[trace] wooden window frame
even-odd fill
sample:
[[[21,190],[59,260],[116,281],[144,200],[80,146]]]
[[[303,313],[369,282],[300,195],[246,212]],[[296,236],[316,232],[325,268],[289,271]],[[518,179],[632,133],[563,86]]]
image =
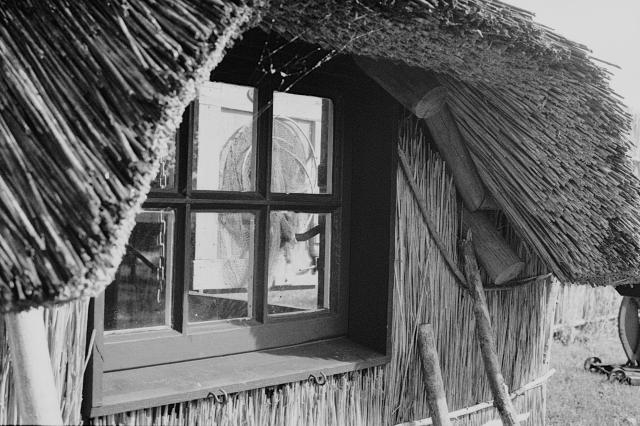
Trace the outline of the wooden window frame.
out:
[[[206,389],[168,397],[134,400],[127,404],[113,403],[113,395],[103,394],[103,380],[126,370],[134,379],[139,372],[170,363],[181,365],[189,360],[224,359],[256,350],[270,352],[300,345],[303,354],[315,345],[304,342],[319,341],[318,345],[331,345],[332,340],[342,353],[339,365],[330,364],[329,360],[313,360],[319,369],[335,373],[382,364],[389,360],[394,244],[395,188],[396,166],[393,154],[397,130],[391,123],[401,115],[401,108],[381,89],[357,69],[350,59],[343,58],[322,72],[316,72],[297,85],[291,93],[328,98],[333,101],[334,153],[332,194],[308,195],[269,194],[267,175],[257,179],[255,193],[228,193],[212,191],[189,192],[190,202],[200,208],[266,209],[267,203],[278,208],[339,210],[341,231],[334,230],[332,241],[339,243],[341,265],[330,269],[340,273],[330,280],[334,296],[328,312],[312,312],[289,318],[268,317],[263,309],[264,324],[257,321],[225,329],[224,322],[188,325],[182,309],[173,308],[172,316],[176,330],[115,334],[105,339],[103,328],[104,295],[91,302],[88,331],[96,334],[93,355],[85,379],[84,413],[91,416],[194,398]],[[235,391],[307,378],[301,373],[275,371],[252,382],[224,387],[228,391]],[[220,66],[211,80],[247,85],[247,75],[237,71],[237,67]],[[144,206],[153,207],[183,203],[168,191],[158,191],[150,196]],[[258,143],[256,165],[270,164],[271,144]],[[198,116],[190,107],[184,115],[189,126],[181,126],[179,138],[193,138],[191,122]],[[182,191],[192,172],[179,167],[176,185]],[[192,143],[180,143],[176,154],[178,163],[183,155],[192,158]],[[173,275],[187,278],[187,257],[184,253],[184,262],[174,262],[178,271]],[[259,120],[258,132],[271,135],[271,113],[268,120]],[[256,228],[261,227],[266,236],[266,212],[256,216]],[[183,294],[183,305],[188,297],[183,281],[174,288],[174,294]],[[177,247],[186,247],[186,233],[175,232]],[[256,259],[264,252],[267,242],[257,237]],[[258,99],[273,89],[271,85],[262,85],[258,92]],[[257,330],[268,345],[257,346],[254,342]],[[345,119],[349,116],[358,116],[355,125],[346,126]],[[180,220],[187,220],[176,210],[176,231]],[[322,329],[324,333],[309,335],[308,330]],[[255,271],[266,280],[267,270]],[[256,175],[266,172],[265,167],[258,167]],[[206,198],[210,192],[215,193],[216,200]],[[130,356],[135,352],[145,354],[137,358]],[[346,355],[345,342],[352,350]]]
[[[103,371],[106,372],[274,348],[344,335],[347,328],[347,293],[343,281],[349,264],[341,262],[341,248],[348,238],[348,232],[342,228],[343,205],[342,201],[343,187],[342,170],[349,166],[343,163],[342,96],[334,91],[299,85],[291,94],[329,98],[333,103],[333,150],[332,190],[330,194],[294,194],[272,193],[270,187],[272,104],[274,88],[267,79],[257,89],[257,101],[254,105],[257,111],[256,140],[256,169],[255,192],[200,190],[192,188],[192,177],[194,137],[198,114],[197,101],[187,108],[177,138],[177,184],[174,192],[165,190],[151,192],[142,207],[151,209],[172,208],[175,213],[174,281],[173,285],[172,322],[170,329],[122,331],[104,336]],[[191,276],[191,214],[197,212],[240,212],[255,213],[253,296],[254,315],[247,319],[220,320],[211,322],[188,323],[189,296],[188,283]],[[268,217],[271,211],[283,209],[304,212],[331,213],[331,266],[329,270],[331,287],[329,309],[285,315],[272,316],[267,313],[267,252],[269,233]],[[211,81],[247,85],[244,81],[221,78],[214,73]]]

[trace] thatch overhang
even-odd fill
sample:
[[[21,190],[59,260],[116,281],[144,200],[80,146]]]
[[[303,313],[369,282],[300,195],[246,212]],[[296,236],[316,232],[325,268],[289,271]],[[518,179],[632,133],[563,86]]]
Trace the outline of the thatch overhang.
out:
[[[197,83],[208,80],[211,71],[221,60],[227,47],[257,20],[262,1],[143,1],[68,1],[62,0],[24,1],[0,0],[0,312],[17,311],[40,305],[50,305],[97,294],[112,281],[140,207],[158,170],[159,161],[182,118],[182,113],[195,96]]]
[[[440,81],[448,90],[448,103],[472,154],[483,181],[499,205],[522,235],[561,280],[615,285],[638,282],[639,186],[627,157],[629,117],[619,97],[610,89],[608,72],[593,60],[587,47],[568,40],[532,20],[533,14],[497,1],[452,1],[409,0],[392,2],[385,6],[373,2],[341,1],[274,2],[261,26],[268,31],[274,31],[289,39],[299,39],[322,46],[329,51],[380,58],[436,72]]]
[[[139,208],[157,168],[157,161],[188,103],[194,98],[196,82],[206,79],[232,40],[264,16],[261,26],[284,37],[318,44],[331,52],[372,56],[434,71],[449,91],[449,103],[485,183],[516,228],[560,278],[616,284],[635,279],[639,250],[636,237],[640,228],[637,209],[639,186],[624,155],[628,148],[624,136],[629,120],[618,98],[609,91],[606,72],[589,60],[586,48],[568,41],[533,23],[530,14],[494,1],[437,1],[423,0],[387,2],[329,1],[272,2],[183,0],[84,2],[53,0],[36,2],[0,1],[0,310],[9,311],[93,295],[110,283]]]

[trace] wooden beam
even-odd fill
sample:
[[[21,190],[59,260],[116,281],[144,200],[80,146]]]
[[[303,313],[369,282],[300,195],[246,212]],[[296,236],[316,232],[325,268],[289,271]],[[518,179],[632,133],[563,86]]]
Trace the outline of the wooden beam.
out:
[[[416,114],[420,119],[436,113],[446,104],[446,89],[440,85],[435,74],[418,67],[413,67],[385,60],[379,60],[361,56],[357,56],[353,58],[359,67],[403,106]]]
[[[418,335],[418,340],[423,373],[427,394],[427,400],[431,412],[434,426],[447,426],[451,425],[444,387],[433,329],[430,324],[423,324],[419,326]]]
[[[494,284],[498,285],[503,284],[512,280],[521,273],[525,265],[508,243],[502,236],[496,228],[494,223],[486,212],[471,212],[465,209],[463,212],[463,224],[466,229],[470,229],[473,234],[473,243],[478,259]]]
[[[447,91],[439,82],[435,74],[416,67],[364,57],[355,57],[356,63],[373,79],[400,103],[419,118],[424,119],[430,131],[432,137],[453,176],[456,187],[467,208],[471,211],[482,209],[496,210],[497,206],[483,184],[458,128],[454,118],[446,104]]]
[[[471,211],[484,210],[496,210],[496,205],[493,199],[483,185],[474,163],[452,115],[446,104],[438,113],[424,118],[433,139],[453,176],[455,185],[467,209]]]
[[[43,307],[17,313],[9,313],[4,315],[10,346],[10,353],[21,424],[44,425],[63,425],[58,391],[54,380],[46,333],[44,325]]]
[[[494,399],[494,404],[498,410],[505,426],[519,425],[518,417],[508,392],[508,388],[502,375],[496,351],[496,345],[482,283],[476,260],[472,239],[472,232],[469,231],[463,245],[466,278],[469,284],[469,290],[472,300],[475,319],[476,331],[486,372]]]

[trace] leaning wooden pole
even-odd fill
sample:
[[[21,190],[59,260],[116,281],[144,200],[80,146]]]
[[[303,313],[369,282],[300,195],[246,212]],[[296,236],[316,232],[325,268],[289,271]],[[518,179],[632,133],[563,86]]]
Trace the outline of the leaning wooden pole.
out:
[[[447,426],[451,425],[444,387],[435,340],[433,329],[430,324],[421,324],[418,330],[418,340],[424,378],[427,394],[427,400],[431,413],[434,425],[439,426]]]
[[[17,401],[20,408],[20,420],[22,424],[39,425],[63,425],[60,408],[58,392],[55,384],[44,323],[43,307],[16,313],[9,313],[4,315],[7,333],[9,339],[11,359]]]
[[[508,393],[508,388],[501,373],[497,355],[495,339],[493,335],[489,313],[473,246],[471,230],[469,231],[463,245],[465,265],[465,272],[473,304],[475,319],[476,331],[486,372],[494,399],[494,404],[498,410],[504,426],[519,425],[516,412]]]

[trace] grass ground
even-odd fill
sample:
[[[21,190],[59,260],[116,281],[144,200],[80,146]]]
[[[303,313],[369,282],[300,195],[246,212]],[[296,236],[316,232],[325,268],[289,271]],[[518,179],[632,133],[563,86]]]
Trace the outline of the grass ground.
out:
[[[548,425],[640,425],[640,387],[630,386],[608,381],[606,376],[587,372],[583,368],[584,360],[590,356],[598,356],[603,362],[622,363],[627,359],[622,349],[613,320],[610,324],[594,329],[576,331],[569,345],[557,340],[553,342],[551,364],[557,371],[550,381],[548,387]]]

